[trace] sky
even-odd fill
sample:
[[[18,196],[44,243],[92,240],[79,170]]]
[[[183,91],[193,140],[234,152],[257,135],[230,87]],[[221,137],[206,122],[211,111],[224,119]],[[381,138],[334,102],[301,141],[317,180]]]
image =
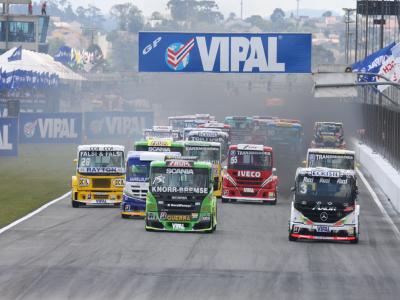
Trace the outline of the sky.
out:
[[[71,0],[75,8],[80,5],[94,4],[106,12],[108,12],[111,6],[117,3],[133,2],[137,6],[143,11],[144,15],[149,16],[154,11],[166,12],[166,4],[169,0],[111,0]],[[271,15],[274,8],[279,7],[286,11],[296,9],[297,1],[295,0],[243,0],[243,12],[244,18],[257,14],[265,17]],[[342,7],[349,7],[354,8],[356,4],[356,0],[300,0],[300,9],[332,10],[342,14]],[[241,0],[216,0],[221,12],[227,17],[231,11],[240,17],[240,4]]]

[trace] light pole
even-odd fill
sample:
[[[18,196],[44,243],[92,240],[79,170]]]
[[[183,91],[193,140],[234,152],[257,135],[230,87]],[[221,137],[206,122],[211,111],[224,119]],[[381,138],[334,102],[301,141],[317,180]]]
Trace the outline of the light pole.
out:
[[[243,19],[243,0],[241,0],[240,5],[241,6],[240,11],[240,15],[242,21]]]
[[[345,13],[345,21],[344,21],[346,25],[345,38],[345,50],[346,64],[349,64],[350,56],[350,23],[354,23],[355,22],[351,20],[351,16],[354,11],[356,11],[356,9],[348,8],[343,8],[343,9]]]

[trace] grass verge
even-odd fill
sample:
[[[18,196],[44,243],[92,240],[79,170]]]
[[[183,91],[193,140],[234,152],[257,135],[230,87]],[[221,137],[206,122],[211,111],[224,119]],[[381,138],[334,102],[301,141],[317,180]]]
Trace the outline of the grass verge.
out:
[[[48,202],[70,190],[70,182],[74,169],[73,160],[76,154],[76,145],[19,145],[19,157],[4,157],[0,158],[0,228],[20,218]]]

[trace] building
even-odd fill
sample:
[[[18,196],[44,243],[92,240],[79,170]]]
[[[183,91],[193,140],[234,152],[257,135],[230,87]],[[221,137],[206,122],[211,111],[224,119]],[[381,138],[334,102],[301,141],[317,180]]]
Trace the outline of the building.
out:
[[[0,12],[0,54],[3,53],[12,48],[22,46],[22,48],[38,52],[48,53],[48,45],[46,41],[49,22],[49,17],[41,15],[32,15],[28,13],[28,8],[29,0],[0,0],[0,4],[2,4],[2,9]],[[10,5],[27,5],[26,14],[10,14],[9,9]]]

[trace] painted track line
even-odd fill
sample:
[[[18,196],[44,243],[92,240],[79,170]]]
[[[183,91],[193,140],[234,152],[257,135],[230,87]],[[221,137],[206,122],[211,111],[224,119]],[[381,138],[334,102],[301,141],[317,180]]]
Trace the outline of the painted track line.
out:
[[[5,232],[22,222],[29,219],[35,215],[39,213],[47,208],[52,205],[65,198],[71,194],[71,190],[63,195],[47,203],[30,213],[21,218],[2,228],[0,228],[0,234],[4,233]]]
[[[387,223],[391,226],[394,233],[397,239],[400,240],[400,232],[399,230],[383,206],[377,195],[363,174],[358,168],[357,172],[364,184],[366,186],[374,201],[378,207]]]

